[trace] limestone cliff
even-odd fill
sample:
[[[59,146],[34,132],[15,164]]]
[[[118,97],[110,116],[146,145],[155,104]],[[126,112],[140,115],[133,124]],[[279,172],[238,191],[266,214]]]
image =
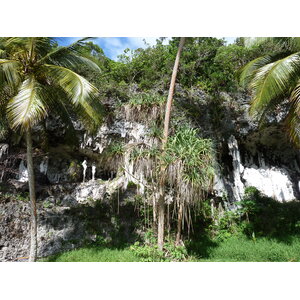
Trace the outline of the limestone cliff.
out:
[[[125,199],[124,194],[128,193],[149,196],[147,176],[154,170],[150,160],[145,159],[137,161],[133,160],[131,155],[135,149],[150,149],[159,144],[159,137],[155,132],[163,117],[164,105],[142,106],[116,103],[113,98],[106,102],[108,112],[103,124],[95,134],[88,134],[80,123],[74,120],[78,142],[77,146],[68,142],[64,127],[58,118],[49,118],[45,123],[49,146],[46,151],[40,148],[43,127],[36,127],[34,131],[35,153],[34,157],[39,205],[39,240],[52,242],[48,235],[52,232],[50,214],[56,219],[59,227],[64,221],[67,226],[60,232],[51,233],[61,242],[52,247],[38,249],[40,257],[77,246],[82,237],[92,241],[92,234],[86,234],[86,225],[77,225],[76,214],[68,217],[69,209],[97,206],[99,202],[108,203],[118,195],[118,200]],[[284,109],[270,117],[268,122],[262,129],[248,117],[249,97],[243,94],[223,94],[213,99],[200,90],[194,89],[188,92],[178,88],[172,118],[175,125],[180,126],[182,118],[192,126],[199,128],[202,136],[213,139],[216,151],[216,172],[214,189],[208,197],[222,199],[228,207],[234,206],[234,202],[241,200],[246,187],[255,186],[262,192],[280,201],[288,201],[300,198],[300,153],[288,142],[284,132],[282,121],[285,114]],[[28,232],[28,225],[19,225],[7,219],[8,209],[10,218],[24,217],[28,208],[26,204],[17,204],[16,200],[11,201],[5,196],[8,192],[27,191],[27,175],[24,143],[11,137],[0,143],[0,174],[1,190],[0,251],[2,251],[2,260],[13,260],[27,253],[28,239],[26,234],[22,240],[22,232]],[[17,243],[19,250],[15,251],[16,244],[11,232],[18,232],[20,239]],[[74,244],[60,241],[77,240]],[[58,219],[56,213],[63,217]],[[169,201],[173,201],[170,193]]]

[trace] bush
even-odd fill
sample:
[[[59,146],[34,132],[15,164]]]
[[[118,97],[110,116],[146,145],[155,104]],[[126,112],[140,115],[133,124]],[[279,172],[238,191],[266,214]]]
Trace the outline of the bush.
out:
[[[128,103],[133,106],[138,106],[136,105],[144,106],[148,106],[159,105],[163,104],[166,100],[166,97],[163,96],[155,93],[139,93],[130,97],[130,99]]]
[[[192,257],[189,257],[185,246],[176,246],[173,238],[166,238],[163,251],[159,251],[157,244],[157,238],[154,236],[153,231],[150,230],[145,233],[144,239],[144,243],[137,242],[129,248],[139,257],[140,261],[149,262],[175,262],[192,260]]]
[[[241,222],[241,218],[240,211],[236,210],[237,211],[225,211],[221,217],[213,222],[208,228],[207,233],[208,231],[208,234],[213,240],[218,241],[224,241],[231,237],[235,235],[239,235],[243,232],[244,226],[245,225]]]
[[[264,195],[254,187],[248,187],[245,191],[245,195],[241,203],[241,211],[250,225],[249,227],[258,235],[284,236],[288,234],[299,233],[300,215],[300,202],[295,200],[295,201],[286,202],[282,203]]]

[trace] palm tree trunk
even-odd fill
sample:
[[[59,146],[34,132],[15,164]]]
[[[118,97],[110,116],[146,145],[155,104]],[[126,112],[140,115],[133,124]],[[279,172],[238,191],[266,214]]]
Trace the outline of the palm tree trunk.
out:
[[[168,97],[166,107],[164,125],[164,129],[162,143],[162,152],[164,152],[167,143],[169,128],[171,109],[173,100],[173,96],[175,87],[175,83],[178,69],[181,52],[184,44],[185,37],[180,38],[180,42],[173,69],[171,80]],[[165,182],[163,166],[161,164],[161,173],[160,188],[160,192],[158,204],[158,247],[161,251],[163,249],[164,239],[164,225],[165,205],[164,201],[165,195]]]
[[[32,153],[32,141],[31,132],[29,128],[26,132],[27,154],[27,166],[28,174],[29,190],[30,198],[31,220],[31,227],[30,234],[31,238],[30,249],[29,261],[33,262],[36,261],[37,257],[37,215],[36,204],[35,183]]]

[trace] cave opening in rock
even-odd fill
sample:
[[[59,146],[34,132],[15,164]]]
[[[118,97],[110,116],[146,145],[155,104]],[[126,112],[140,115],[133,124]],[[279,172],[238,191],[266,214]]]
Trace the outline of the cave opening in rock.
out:
[[[104,170],[100,171],[97,175],[98,175],[97,177],[102,180],[111,180],[115,178],[116,178],[117,174],[117,172],[108,170]]]

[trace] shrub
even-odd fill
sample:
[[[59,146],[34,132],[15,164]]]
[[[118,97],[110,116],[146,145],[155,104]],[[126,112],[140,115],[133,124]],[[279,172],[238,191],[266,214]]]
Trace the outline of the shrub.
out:
[[[185,261],[190,260],[193,258],[188,256],[187,249],[183,246],[176,246],[174,239],[170,237],[165,240],[163,252],[159,250],[157,244],[157,240],[151,229],[145,233],[144,239],[144,243],[137,242],[129,248],[139,257],[140,261],[149,262],[158,262]]]
[[[249,229],[253,230],[256,235],[284,236],[285,235],[299,232],[300,214],[300,202],[295,200],[295,201],[286,202],[282,203],[264,195],[254,187],[248,187],[245,191],[245,195],[242,201],[240,202],[241,206],[241,212],[246,220],[249,224],[249,228],[244,228],[246,229],[246,234],[250,234]]]
[[[160,105],[166,102],[166,97],[158,94],[156,93],[137,93],[139,94],[134,94],[134,95],[130,97],[130,99],[128,103],[129,104],[132,106],[136,106],[138,105],[143,106],[147,106]]]
[[[108,153],[112,155],[123,155],[125,151],[124,147],[124,143],[120,142],[112,142],[109,146],[107,150]]]

